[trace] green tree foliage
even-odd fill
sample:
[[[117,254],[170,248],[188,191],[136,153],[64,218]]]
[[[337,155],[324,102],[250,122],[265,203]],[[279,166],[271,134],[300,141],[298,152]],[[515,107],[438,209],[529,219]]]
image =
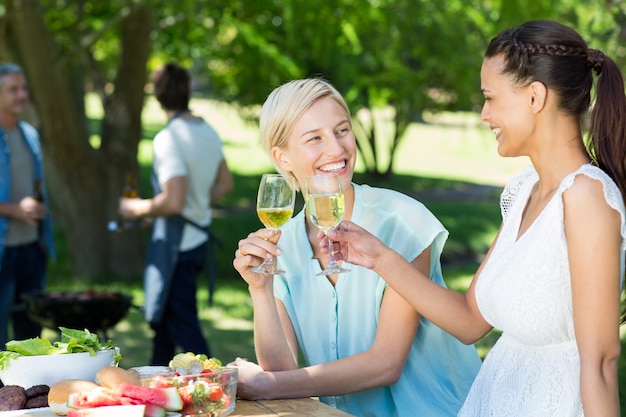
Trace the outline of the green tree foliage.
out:
[[[168,40],[181,36],[190,41],[181,43],[180,51],[170,51],[193,57],[198,73],[208,72],[212,87],[220,97],[244,106],[262,102],[271,89],[291,79],[314,76],[320,76],[332,82],[346,97],[354,114],[359,136],[359,147],[368,172],[389,175],[392,170],[393,154],[409,123],[421,120],[421,113],[426,110],[468,108],[478,92],[476,75],[480,62],[480,50],[485,40],[480,25],[483,19],[480,5],[460,1],[434,2],[427,0],[318,1],[293,0],[268,2],[243,1],[203,10],[194,18],[196,22],[210,22],[211,42],[204,43],[204,54],[187,50],[194,32],[171,26]],[[449,22],[455,22],[455,30],[445,30]]]
[[[595,48],[601,48],[622,63],[626,54],[623,46],[626,30],[625,0],[445,0],[176,0],[3,0],[0,4],[0,59],[20,62],[26,69],[36,110],[35,121],[41,131],[54,202],[59,207],[58,222],[67,234],[76,276],[92,277],[103,274],[130,276],[141,271],[140,237],[108,235],[105,224],[113,216],[126,171],[137,169],[137,146],[141,136],[141,112],[147,75],[160,62],[175,60],[191,68],[198,87],[207,95],[239,105],[242,111],[259,105],[273,88],[291,79],[314,76],[325,77],[345,95],[353,112],[361,156],[367,172],[385,176],[392,174],[394,154],[410,123],[421,121],[424,111],[475,110],[481,105],[478,74],[482,53],[489,39],[503,29],[533,18],[557,19],[578,29]],[[84,91],[95,91],[102,101],[104,116],[99,128],[101,144],[93,148],[88,139],[94,124],[85,116]]]
[[[320,0],[316,2],[301,0],[259,2],[248,0],[235,2],[223,0],[210,2],[211,6],[203,7],[196,1],[192,16],[166,28],[157,41],[156,51],[166,51],[192,64],[198,76],[204,75],[209,91],[218,97],[243,106],[260,104],[273,88],[290,79],[314,76],[320,76],[330,81],[345,95],[353,112],[361,158],[368,173],[388,176],[392,174],[394,154],[410,123],[419,122],[424,111],[457,110],[476,110],[481,103],[478,74],[483,50],[491,37],[501,30],[527,20],[541,18],[556,19],[573,25],[590,39],[605,46],[616,39],[613,19],[608,8],[594,0],[535,0],[531,1],[483,0],[451,0],[447,1],[417,0]]]

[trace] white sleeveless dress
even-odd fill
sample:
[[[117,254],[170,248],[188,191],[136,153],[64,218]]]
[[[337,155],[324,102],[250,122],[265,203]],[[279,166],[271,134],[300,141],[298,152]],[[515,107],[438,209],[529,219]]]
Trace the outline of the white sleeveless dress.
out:
[[[487,356],[459,414],[464,417],[544,416],[557,417],[583,416],[580,392],[580,360],[574,333],[570,274],[564,226],[562,193],[572,185],[576,175],[584,175],[602,182],[607,203],[621,214],[622,253],[620,278],[624,276],[624,255],[626,230],[624,221],[625,211],[621,194],[615,184],[603,171],[592,165],[585,165],[566,177],[551,200],[527,231],[517,239],[521,218],[533,186],[539,178],[533,167],[528,167],[522,174],[507,185],[501,196],[503,227],[489,260],[480,275],[475,288],[477,304],[484,318],[494,327],[504,332]]]

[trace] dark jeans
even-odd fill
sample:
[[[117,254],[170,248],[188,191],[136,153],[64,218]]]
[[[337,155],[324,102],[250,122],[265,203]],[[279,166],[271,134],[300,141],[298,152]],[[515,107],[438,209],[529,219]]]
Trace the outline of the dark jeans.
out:
[[[191,250],[179,253],[179,257],[177,262],[162,321],[158,323],[150,323],[155,333],[153,340],[153,351],[151,365],[167,365],[176,352],[176,347],[180,347],[183,352],[192,352],[196,354],[205,354],[210,357],[210,352],[208,344],[203,336],[198,317],[196,293],[197,293],[197,279],[205,261],[207,247],[205,243]]]
[[[31,244],[5,248],[0,269],[0,350],[5,350],[5,344],[9,339],[8,327],[11,320],[13,329],[13,339],[20,340],[37,337],[41,335],[41,326],[35,322],[29,319],[24,308],[16,308],[22,304],[21,295],[34,290],[41,290],[45,289],[46,276],[47,256],[39,243],[35,242]]]

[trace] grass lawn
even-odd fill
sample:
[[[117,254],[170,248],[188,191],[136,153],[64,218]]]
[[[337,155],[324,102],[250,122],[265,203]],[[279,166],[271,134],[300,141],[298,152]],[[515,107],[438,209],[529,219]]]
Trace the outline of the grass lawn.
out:
[[[465,292],[483,254],[487,251],[499,226],[500,216],[498,201],[500,188],[529,162],[525,158],[505,159],[497,155],[496,144],[490,131],[481,124],[477,114],[452,115],[426,116],[426,123],[414,124],[399,148],[394,167],[395,176],[390,181],[372,181],[357,172],[355,182],[387,187],[414,196],[426,204],[451,232],[443,256],[444,276],[448,285],[457,290]],[[217,235],[223,240],[225,247],[217,250],[218,283],[214,306],[208,307],[206,285],[200,283],[199,300],[200,314],[204,332],[211,344],[213,355],[227,362],[238,356],[254,359],[251,305],[245,283],[238,277],[231,264],[238,240],[261,226],[253,209],[260,175],[273,170],[260,145],[256,126],[241,120],[235,110],[225,104],[195,99],[191,106],[192,110],[210,122],[222,136],[227,161],[235,176],[236,189],[223,201],[215,216],[213,227]],[[132,308],[126,318],[107,333],[121,348],[123,357],[121,364],[124,368],[148,364],[151,333],[138,308]],[[140,146],[140,160],[147,168],[151,161],[150,140],[166,121],[154,100],[148,99],[144,114],[145,139]],[[61,249],[59,262],[50,267],[50,288],[66,288],[77,284],[59,278],[68,276],[69,266]],[[135,283],[116,283],[112,286],[132,295],[137,306],[143,303],[143,292],[139,277]],[[497,332],[492,332],[476,345],[483,357],[497,338]],[[626,362],[622,357],[620,368],[623,381]],[[44,336],[55,337],[55,332],[46,329]],[[104,282],[93,286],[111,287],[111,282]],[[98,117],[98,109],[92,106],[92,116]],[[622,404],[626,399],[621,389]],[[626,387],[626,379],[620,385]]]

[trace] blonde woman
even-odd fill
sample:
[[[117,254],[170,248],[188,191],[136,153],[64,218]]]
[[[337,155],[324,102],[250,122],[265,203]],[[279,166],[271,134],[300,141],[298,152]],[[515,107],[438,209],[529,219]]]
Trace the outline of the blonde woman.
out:
[[[259,365],[239,359],[232,364],[239,367],[238,395],[251,399],[319,396],[323,402],[357,416],[456,416],[481,363],[473,346],[466,346],[423,318],[373,271],[351,264],[349,272],[325,277],[316,276],[328,263],[329,257],[320,252],[318,231],[303,209],[276,234],[263,228],[240,241],[234,262],[235,267],[248,284],[253,303],[255,348]],[[419,202],[395,191],[354,184],[352,180],[357,151],[348,108],[342,96],[328,83],[318,78],[290,81],[274,90],[263,105],[260,122],[261,137],[266,150],[278,171],[294,177],[300,189],[304,189],[305,177],[312,175],[336,174],[340,176],[345,196],[345,218],[362,225],[400,253],[411,267],[428,277],[435,285],[444,287],[439,259],[448,233],[438,220]],[[278,254],[280,267],[287,273],[275,276],[261,275],[250,271],[267,257]],[[298,350],[303,354],[307,366],[299,368]]]

